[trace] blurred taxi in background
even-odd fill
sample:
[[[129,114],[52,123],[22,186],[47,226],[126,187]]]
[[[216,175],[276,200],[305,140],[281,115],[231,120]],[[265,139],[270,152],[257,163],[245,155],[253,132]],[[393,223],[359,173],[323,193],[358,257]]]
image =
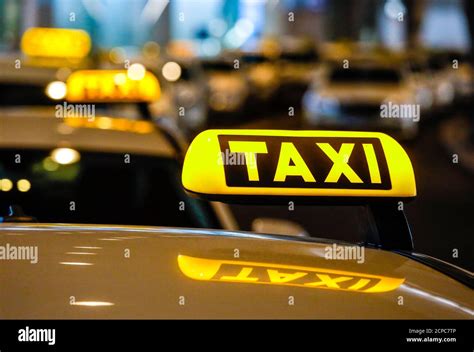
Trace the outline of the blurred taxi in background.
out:
[[[154,105],[153,104],[154,114],[158,116],[168,116],[177,121],[178,127],[186,134],[192,134],[203,129],[208,121],[208,92],[204,72],[199,61],[193,58],[184,59],[182,58],[178,59],[172,58],[161,65],[161,71],[159,77],[165,83],[161,86],[164,86],[162,98],[170,100],[168,112],[155,110],[163,105],[162,101]]]
[[[428,69],[427,62],[423,59],[412,59],[407,61],[406,68],[409,74],[408,78],[413,85],[417,87],[417,93],[418,99],[423,109],[432,113],[436,111],[436,96],[437,94],[436,89],[437,85],[433,79],[431,73]],[[434,114],[427,114],[428,118]]]
[[[300,107],[302,96],[312,81],[320,65],[320,56],[315,44],[314,40],[303,37],[286,36],[279,39],[278,43],[280,47],[280,52],[278,58],[277,65],[280,81],[280,88],[278,94],[278,101],[288,105]]]
[[[453,63],[449,61],[449,56],[442,52],[428,52],[428,58],[427,63],[428,67],[428,71],[431,75],[432,83],[434,87],[434,104],[437,109],[444,109],[450,106],[454,101],[456,97],[456,83],[457,79],[455,70],[453,70]]]
[[[396,133],[402,138],[410,139],[416,136],[418,128],[418,123],[422,109],[419,99],[417,86],[410,82],[409,75],[399,65],[389,65],[378,62],[356,62],[350,61],[348,67],[344,69],[343,64],[327,66],[305,94],[303,101],[303,122],[306,127],[322,128],[371,129],[389,131]]]
[[[207,90],[203,88],[206,84],[203,70],[191,44],[185,41],[175,41],[168,42],[164,49],[157,43],[152,41],[146,43],[141,49],[133,48],[116,47],[103,55],[102,68],[117,69],[129,68],[133,65],[137,66],[141,65],[147,70],[153,73],[159,81],[161,89],[160,98],[149,105],[150,112],[155,117],[168,118],[186,135],[195,133],[204,127],[207,122]]]
[[[129,70],[77,70],[68,77],[64,96],[48,114],[37,115],[33,112],[26,113],[19,111],[11,115],[0,114],[0,151],[2,155],[0,167],[0,209],[3,222],[29,222],[34,221],[56,223],[143,225],[152,225],[238,229],[238,225],[227,206],[220,203],[199,201],[189,197],[180,187],[179,178],[183,153],[187,147],[186,139],[168,117],[161,118],[153,115],[153,105],[160,99],[161,89],[158,81],[152,73],[132,65]],[[257,219],[254,226],[255,231],[267,231],[269,224],[275,233],[298,234],[305,230],[290,221],[280,221],[273,219]],[[48,206],[44,207],[42,200],[48,194]],[[121,117],[121,112],[128,117]]]
[[[234,221],[229,211],[219,204],[198,201],[187,196],[181,188],[179,182],[180,168],[176,151],[161,131],[153,123],[146,121],[135,121],[121,118],[97,117],[92,120],[79,117],[60,118],[27,115],[10,117],[0,116],[0,195],[0,209],[3,222],[22,222],[22,218],[7,210],[13,205],[40,223],[60,223],[185,226],[200,227],[235,228]]]
[[[160,91],[158,80],[148,71],[138,73],[125,70],[79,70],[68,76],[65,94],[48,116],[38,116],[32,112],[22,115],[20,111],[13,115],[0,115],[0,158],[0,208],[3,222],[25,221],[24,213],[29,221],[60,223],[132,224],[232,228],[236,226],[231,213],[222,205],[191,199],[184,193],[179,184],[181,143],[162,126],[154,121],[144,121],[148,116],[147,105],[159,99]],[[125,113],[127,107],[135,106],[142,114],[142,119],[123,118],[118,115],[101,115],[110,106]]]
[[[45,67],[29,66],[20,63],[21,69],[15,68],[15,58],[1,59],[2,70],[0,72],[0,107],[4,112],[7,107],[21,108],[21,106],[52,106],[57,101],[53,98],[60,94],[60,88],[65,86],[64,81],[67,76],[71,71],[67,68],[58,69],[51,67]],[[60,81],[62,83],[49,84]]]
[[[65,97],[66,91],[66,80],[73,70],[91,66],[91,62],[88,56],[91,49],[91,39],[86,31],[73,29],[32,27],[24,32],[21,42],[21,54],[4,56],[0,59],[2,68],[0,72],[0,107],[4,114],[11,113],[17,113],[23,110],[32,111],[33,108],[38,114],[49,109],[56,101]]]
[[[474,70],[471,59],[467,53],[459,51],[446,51],[440,56],[444,57],[446,69],[452,71],[453,79],[452,77],[455,94],[455,102],[462,102],[471,97],[474,91]]]
[[[280,86],[280,80],[278,68],[275,59],[261,51],[246,52],[242,52],[239,56],[241,63],[250,86],[250,93],[252,100],[251,102],[254,108],[265,106],[261,104],[271,103],[277,91]]]
[[[208,100],[210,118],[213,117],[220,123],[224,122],[229,119],[238,117],[243,118],[239,114],[244,111],[250,92],[249,87],[245,77],[240,69],[240,63],[237,58],[234,59],[221,56],[216,58],[202,60],[202,66],[206,76],[207,88],[209,93]]]

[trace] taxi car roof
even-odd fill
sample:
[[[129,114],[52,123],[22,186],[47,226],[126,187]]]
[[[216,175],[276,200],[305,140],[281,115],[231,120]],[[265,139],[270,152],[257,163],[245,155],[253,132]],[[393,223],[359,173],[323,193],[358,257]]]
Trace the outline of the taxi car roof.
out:
[[[55,118],[53,109],[48,117],[40,117],[33,115],[27,116],[4,113],[0,112],[0,148],[54,148],[60,146],[65,146],[87,151],[96,151],[118,153],[133,153],[153,156],[174,157],[176,153],[173,148],[162,133],[155,129],[149,133],[141,133],[93,128],[73,127],[67,124],[64,119]]]
[[[356,265],[349,260],[326,260],[325,253],[328,243],[304,243],[298,238],[287,239],[251,233],[216,230],[156,227],[12,224],[0,224],[0,237],[11,246],[20,245],[37,246],[40,254],[38,262],[34,266],[17,260],[3,262],[11,269],[0,271],[1,296],[4,307],[1,314],[5,318],[185,318],[197,317],[204,318],[345,318],[469,318],[473,315],[471,290],[447,276],[408,258],[390,252],[365,248],[365,262]],[[338,285],[356,272],[367,280],[377,276],[392,280],[392,289],[379,292],[368,292],[353,290],[339,290]],[[261,276],[277,274],[277,280],[288,280],[290,274],[302,276],[297,270],[316,270],[330,272],[333,287],[320,287],[313,271],[306,276],[319,286],[311,287],[285,282],[260,282]],[[242,268],[251,267],[259,269],[252,272],[257,281],[228,280],[221,276],[199,278],[193,268],[183,260],[195,261],[204,272],[217,263],[223,262],[224,275],[237,275]],[[288,295],[294,296],[297,304],[288,309]],[[126,247],[130,249],[131,257],[125,260],[122,253]],[[399,295],[405,296],[405,303],[402,307],[396,303]],[[239,248],[240,258],[234,258],[234,248]],[[178,303],[180,297],[185,297],[186,303],[184,307]],[[31,292],[41,292],[32,299]],[[69,301],[72,294],[75,299],[74,305]]]
[[[44,67],[30,66],[22,64],[21,69],[16,69],[14,66],[16,61],[12,60],[7,62],[4,60],[0,60],[0,64],[4,67],[0,71],[0,82],[3,83],[10,82],[8,83],[22,84],[37,84],[41,85],[46,84],[52,81],[57,80],[57,68],[48,68]]]

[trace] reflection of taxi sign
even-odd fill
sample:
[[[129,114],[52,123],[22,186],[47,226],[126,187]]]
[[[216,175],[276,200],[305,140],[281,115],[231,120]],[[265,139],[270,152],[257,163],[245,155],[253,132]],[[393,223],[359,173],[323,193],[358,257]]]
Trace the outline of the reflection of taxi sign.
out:
[[[134,133],[143,134],[152,133],[154,130],[154,126],[151,122],[147,121],[140,120],[136,121],[125,118],[121,118],[101,116],[102,117],[96,117],[92,120],[81,118],[65,118],[64,123],[68,126],[76,128],[86,128],[108,130],[124,132],[130,132]]]
[[[72,29],[48,28],[29,28],[23,35],[21,43],[21,48],[24,53],[31,57],[58,58],[80,59],[87,56],[91,48],[91,41],[88,33],[82,30]]]
[[[416,190],[414,174],[410,160],[403,148],[392,138],[382,133],[370,132],[296,131],[265,130],[208,130],[197,136],[192,143],[187,153],[182,176],[183,185],[188,191],[220,199],[226,196],[289,197],[306,197],[393,198],[410,198],[416,196]]]
[[[82,70],[77,71],[70,75],[67,81],[67,95],[66,99],[71,102],[151,102],[160,98],[160,88],[158,80],[152,73],[145,71],[138,77],[131,76],[128,70]]]
[[[406,280],[402,278],[396,278],[324,268],[308,267],[267,263],[201,258],[179,255],[178,264],[181,271],[186,277],[197,280],[233,283],[279,285],[324,289],[370,293],[377,293],[391,291],[396,289]]]

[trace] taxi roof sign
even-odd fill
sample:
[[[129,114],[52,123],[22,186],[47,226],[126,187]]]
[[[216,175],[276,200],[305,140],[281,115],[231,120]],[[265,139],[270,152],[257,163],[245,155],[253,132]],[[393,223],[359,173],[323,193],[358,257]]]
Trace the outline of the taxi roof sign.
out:
[[[31,57],[54,58],[81,59],[87,56],[91,49],[91,40],[89,35],[86,31],[77,29],[51,28],[32,27],[26,30],[22,37],[21,44],[21,48],[23,53]]]
[[[282,199],[292,197],[328,199],[332,198],[339,200],[343,198],[356,199],[403,199],[416,197],[416,188],[414,172],[409,157],[399,143],[389,136],[378,132],[255,130],[207,130],[198,135],[191,144],[186,155],[182,175],[184,189],[211,199],[222,200],[229,198],[267,198]]]
[[[121,103],[132,102],[152,102],[159,99],[161,92],[158,79],[150,72],[146,71],[138,78],[129,75],[127,70],[81,70],[75,72],[68,77],[67,82],[67,91],[66,100],[73,102],[117,102]]]

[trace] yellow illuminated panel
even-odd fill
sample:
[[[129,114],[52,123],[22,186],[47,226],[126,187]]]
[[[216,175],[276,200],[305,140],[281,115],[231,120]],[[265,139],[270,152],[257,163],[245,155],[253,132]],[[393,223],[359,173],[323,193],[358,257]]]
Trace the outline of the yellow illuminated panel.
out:
[[[208,130],[201,133],[193,140],[186,154],[182,175],[182,183],[185,189],[198,194],[212,196],[268,196],[307,197],[410,198],[416,196],[416,186],[414,173],[410,159],[399,143],[386,134],[375,132],[327,131],[246,130]]]
[[[198,258],[182,255],[178,255],[178,264],[181,271],[185,276],[191,279],[205,281],[259,284],[293,286],[308,288],[315,288],[370,293],[378,293],[391,291],[396,289],[404,282],[405,278],[395,278],[338,270],[333,270],[322,268],[266,263]]]
[[[146,134],[154,132],[154,125],[147,121],[136,121],[124,118],[113,118],[103,116],[105,117],[97,117],[92,120],[81,118],[66,118],[64,122],[68,126],[76,128],[85,128],[100,129],[116,131],[129,132],[141,134]]]
[[[89,34],[83,30],[71,29],[49,28],[38,28],[36,27],[27,29],[22,37],[21,46],[22,51],[27,55],[33,57],[56,58],[63,58],[80,59],[87,56],[91,48],[91,42]]]
[[[135,75],[129,75],[127,70],[82,70],[77,71],[70,75],[67,81],[67,94],[66,99],[71,102],[152,102],[158,100],[160,96],[160,88],[158,80],[151,72],[145,71],[140,77],[140,79],[133,79]]]

